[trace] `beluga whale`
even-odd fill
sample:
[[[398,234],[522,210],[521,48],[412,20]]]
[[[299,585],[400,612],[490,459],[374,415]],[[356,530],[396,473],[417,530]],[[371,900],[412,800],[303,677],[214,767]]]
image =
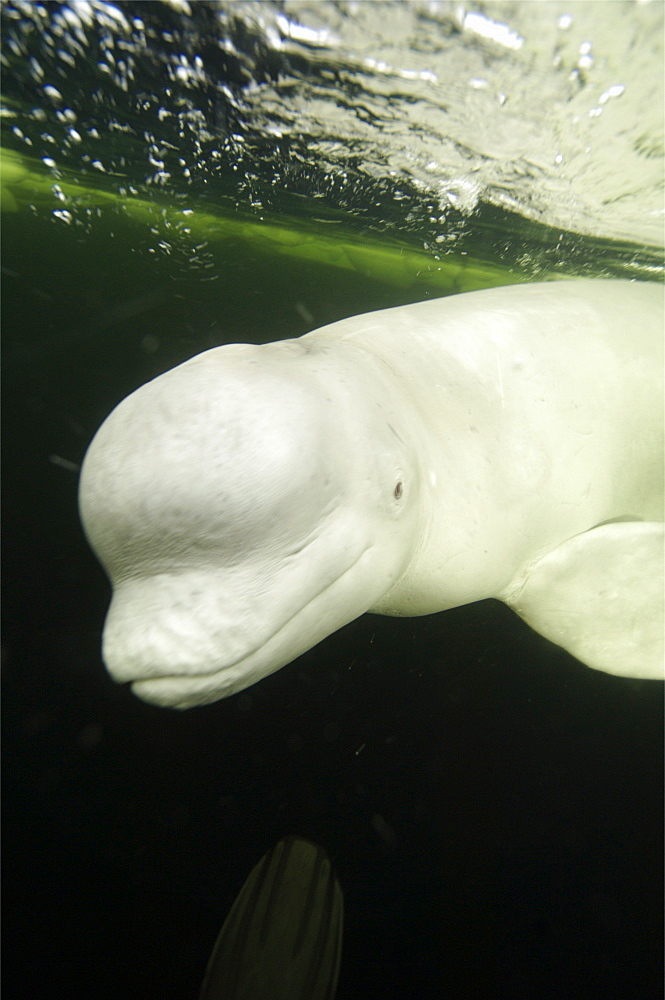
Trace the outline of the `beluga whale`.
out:
[[[292,660],[365,611],[394,616],[423,616],[487,598],[501,599],[535,630],[589,667],[628,678],[663,678],[663,288],[653,282],[581,279],[498,287],[353,316],[296,338],[263,345],[230,344],[207,350],[137,389],[112,411],[92,440],[81,469],[79,504],[83,528],[114,589],[103,632],[102,655],[110,674],[148,702],[179,708],[212,702],[249,686]]]

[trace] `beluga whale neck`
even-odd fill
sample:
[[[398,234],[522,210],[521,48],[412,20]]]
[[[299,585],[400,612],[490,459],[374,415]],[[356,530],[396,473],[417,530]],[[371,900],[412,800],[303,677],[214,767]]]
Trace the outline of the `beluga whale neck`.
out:
[[[112,582],[113,596],[104,628],[103,658],[112,676],[149,702],[181,708],[225,698],[284,665],[363,612],[416,617],[491,597],[504,601],[537,631],[590,667],[626,677],[663,677],[663,290],[653,283],[579,280],[488,289],[356,316],[295,339],[262,345],[232,344],[208,350],[139,388],[116,407],[95,435],[83,464],[79,507],[86,535]]]

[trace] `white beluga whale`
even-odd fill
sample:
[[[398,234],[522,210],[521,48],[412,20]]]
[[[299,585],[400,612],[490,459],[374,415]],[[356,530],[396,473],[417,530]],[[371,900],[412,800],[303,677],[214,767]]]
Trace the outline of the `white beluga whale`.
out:
[[[591,667],[626,677],[663,677],[663,288],[657,284],[608,280],[575,280],[489,289],[356,316],[293,339],[257,346],[235,343],[208,350],[139,388],[116,407],[96,434],[85,457],[80,480],[80,511],[86,535],[112,582],[113,594],[103,633],[103,658],[112,676],[148,702],[182,708],[214,701],[251,685],[365,612],[414,617],[493,597],[505,602],[537,631]]]

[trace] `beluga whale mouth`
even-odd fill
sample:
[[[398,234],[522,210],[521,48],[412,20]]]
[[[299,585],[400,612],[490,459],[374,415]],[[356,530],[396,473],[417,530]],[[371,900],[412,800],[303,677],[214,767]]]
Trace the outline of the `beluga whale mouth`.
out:
[[[116,589],[106,621],[103,642],[103,658],[114,680],[131,683],[133,691],[143,699],[160,705],[183,708],[212,701],[233,694],[300,655],[338,627],[356,617],[356,602],[345,594],[349,576],[358,571],[369,550],[350,551],[347,543],[344,558],[349,562],[311,595],[304,585],[309,573],[296,561],[275,580],[266,581],[267,571],[251,604],[236,595],[246,593],[238,576],[212,571],[194,572],[126,580]],[[315,553],[303,550],[302,559],[317,558]],[[335,607],[335,625],[331,620],[330,607]],[[368,586],[368,601],[372,593],[371,582]],[[348,607],[346,622],[342,609]]]
[[[149,382],[118,405],[95,435],[82,466],[79,499],[84,531],[112,581],[113,595],[104,630],[103,657],[111,675],[154,703],[182,708],[227,696],[286,664],[364,611],[403,616],[427,614],[490,597],[502,599],[542,634],[597,670],[633,677],[663,676],[663,298],[660,286],[635,282],[579,280],[484,290],[353,317],[294,340],[256,346],[231,344],[208,351]]]
[[[403,544],[404,482],[409,463],[396,453],[404,447],[392,436],[384,454],[351,446],[339,388],[333,385],[321,403],[320,371],[326,370],[326,353],[286,342],[264,349],[241,345],[210,351],[146,385],[120,404],[100,429],[86,456],[81,478],[80,507],[86,533],[113,582],[113,595],[104,629],[103,658],[110,673],[118,682],[129,682],[144,700],[180,707],[217,699],[238,691],[285,664],[369,608],[384,595],[408,561],[409,547]],[[315,369],[303,385],[299,369],[303,366]]]

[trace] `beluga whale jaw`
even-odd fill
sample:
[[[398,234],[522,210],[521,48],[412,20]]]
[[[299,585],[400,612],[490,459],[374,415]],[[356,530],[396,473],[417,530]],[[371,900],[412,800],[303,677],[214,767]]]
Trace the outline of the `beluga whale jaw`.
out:
[[[182,706],[214,700],[243,688],[285,664],[372,606],[405,570],[418,518],[406,504],[406,476],[413,480],[416,468],[403,444],[390,432],[381,451],[354,439],[361,400],[348,412],[343,370],[325,345],[319,348],[293,340],[261,347],[234,345],[202,354],[146,385],[120,404],[100,429],[84,462],[79,503],[86,532],[113,582],[113,596],[104,629],[103,659],[116,680],[132,682],[134,691],[146,700]],[[383,416],[370,406],[364,420],[377,436]],[[327,385],[327,375],[337,369],[337,384]]]
[[[139,388],[116,407],[96,434],[84,459],[79,498],[83,530],[112,582],[113,594],[104,629],[102,656],[111,674],[148,702],[182,708],[210,702],[241,690],[282,666],[364,612],[416,617],[490,597],[502,599],[536,630],[593,668],[628,677],[663,677],[663,291],[655,283],[579,280],[488,289],[352,317],[296,339],[261,345],[232,344],[206,351]]]

